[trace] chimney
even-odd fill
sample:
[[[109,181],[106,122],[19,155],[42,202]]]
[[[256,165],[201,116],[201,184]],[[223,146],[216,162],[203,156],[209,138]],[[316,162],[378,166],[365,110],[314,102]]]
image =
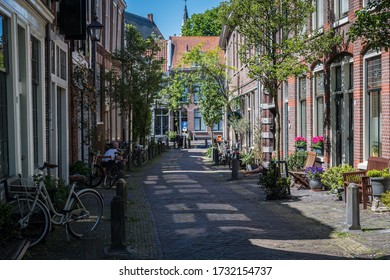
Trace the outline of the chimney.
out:
[[[147,16],[150,22],[153,23],[153,14],[148,14]]]

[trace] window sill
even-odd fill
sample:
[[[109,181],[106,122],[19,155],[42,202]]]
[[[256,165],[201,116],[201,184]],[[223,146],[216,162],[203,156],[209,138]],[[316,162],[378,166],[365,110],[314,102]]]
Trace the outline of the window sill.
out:
[[[358,163],[358,166],[357,166],[359,170],[366,170],[367,168],[368,161],[365,161],[361,163]]]
[[[337,28],[343,25],[348,23],[349,21],[349,20],[348,16],[346,16],[344,17],[339,19],[335,22],[332,24],[332,28]]]

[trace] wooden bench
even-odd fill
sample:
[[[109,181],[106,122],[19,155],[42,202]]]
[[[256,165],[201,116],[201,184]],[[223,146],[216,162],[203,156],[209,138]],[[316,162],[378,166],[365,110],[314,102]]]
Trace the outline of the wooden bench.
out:
[[[347,187],[352,183],[359,187],[359,198],[363,205],[363,209],[367,209],[367,204],[370,198],[373,199],[372,194],[372,188],[371,183],[369,179],[366,174],[367,171],[372,170],[382,170],[389,167],[390,163],[390,159],[381,157],[369,157],[367,164],[367,170],[363,170],[347,172],[343,174],[343,178],[344,184],[343,183],[345,197],[344,201],[346,202],[347,194]]]

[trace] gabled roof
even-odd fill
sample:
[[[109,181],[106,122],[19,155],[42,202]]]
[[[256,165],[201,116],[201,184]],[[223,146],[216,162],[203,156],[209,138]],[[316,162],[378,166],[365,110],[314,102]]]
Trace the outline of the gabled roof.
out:
[[[153,14],[149,14],[148,17],[143,17],[127,12],[125,12],[125,19],[124,17],[125,24],[130,24],[134,26],[142,35],[145,39],[153,34],[157,37],[164,39],[164,37],[158,28],[153,19]]]
[[[183,54],[189,51],[194,47],[202,43],[202,51],[206,52],[206,51],[214,49],[219,45],[219,36],[171,36],[170,38],[172,46],[171,55],[171,68],[176,68]]]

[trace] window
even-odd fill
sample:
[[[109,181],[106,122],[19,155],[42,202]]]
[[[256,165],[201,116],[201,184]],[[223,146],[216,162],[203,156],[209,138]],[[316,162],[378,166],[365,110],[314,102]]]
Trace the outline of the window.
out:
[[[314,87],[316,103],[316,135],[323,135],[324,123],[324,75],[323,71],[321,71],[316,73],[314,78],[315,80]]]
[[[116,51],[117,49],[117,32],[119,28],[120,30],[120,26],[117,21],[117,17],[118,13],[117,5],[114,1],[113,3],[113,7],[112,18],[113,26],[117,27],[118,28],[113,28],[112,35],[112,51]]]
[[[223,127],[223,120],[219,121],[219,123],[215,124],[214,123],[213,130],[214,131],[222,131]]]
[[[169,126],[169,114],[167,109],[166,109],[159,108],[155,109],[155,135],[163,135],[167,134]]]
[[[336,93],[337,91],[341,91],[342,89],[342,70],[341,65],[339,65],[335,67],[335,89]]]
[[[0,178],[3,178],[9,176],[8,140],[8,128],[7,105],[7,89],[6,85],[7,55],[7,23],[5,18],[0,15]]]
[[[323,0],[314,0],[315,11],[314,11],[312,19],[313,21],[313,30],[319,29],[323,27],[323,16],[324,18],[323,11]]]
[[[199,103],[199,99],[200,99],[199,93],[200,89],[199,86],[194,86],[193,89],[193,99],[194,103]]]
[[[306,102],[306,78],[300,78],[299,81],[299,87],[298,91],[299,97],[299,120],[300,136],[301,136],[306,138],[307,126],[307,121]]]
[[[38,135],[38,95],[40,83],[40,68],[39,45],[39,41],[35,38],[31,36],[31,55],[32,77],[32,105],[33,121],[32,119],[33,125],[33,137],[34,159],[34,165],[35,167],[39,166],[38,152],[39,148],[38,143],[39,136]]]
[[[110,51],[110,31],[111,27],[110,18],[110,1],[106,1],[105,21],[104,27],[103,28],[105,32],[105,49],[108,51]]]
[[[340,19],[348,15],[349,7],[349,0],[335,0],[334,10],[335,16],[335,20]]]
[[[369,108],[369,118],[368,123],[369,139],[368,143],[369,147],[369,154],[373,156],[382,156],[381,145],[381,125],[382,119],[381,92],[381,57],[376,57],[367,61],[367,88]]]
[[[194,127],[195,131],[206,131],[206,126],[203,121],[202,116],[199,110],[194,110]]]

